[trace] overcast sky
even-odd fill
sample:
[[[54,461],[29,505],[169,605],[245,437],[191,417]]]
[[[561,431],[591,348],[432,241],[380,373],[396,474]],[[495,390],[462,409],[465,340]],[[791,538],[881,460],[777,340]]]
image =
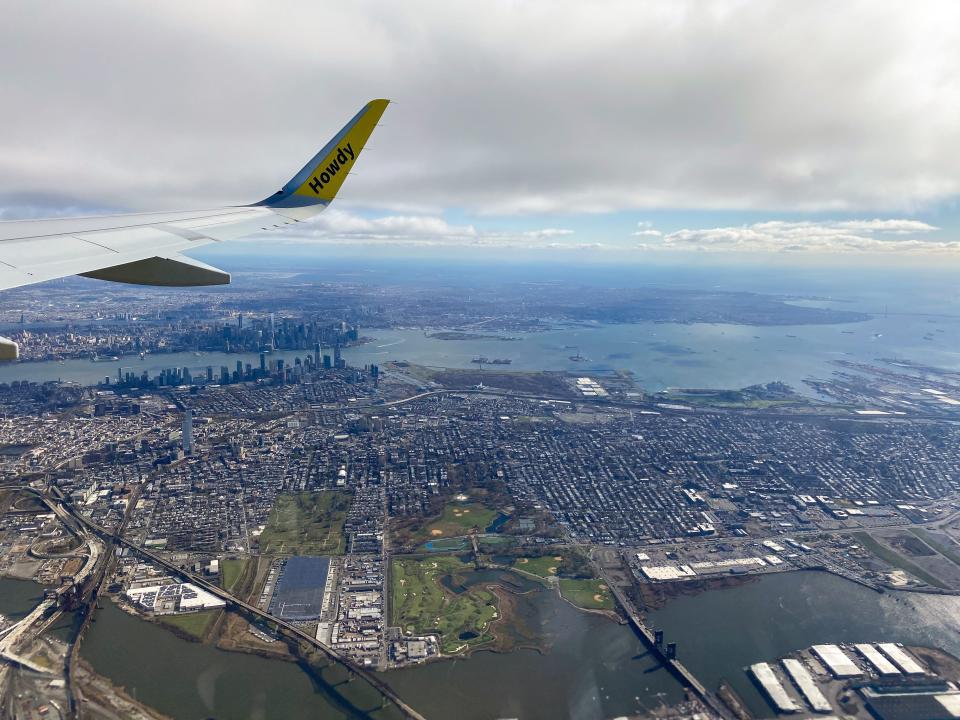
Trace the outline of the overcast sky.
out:
[[[637,2],[269,2],[86,2],[9,3],[0,26],[0,216],[5,218],[111,210],[185,209],[256,201],[276,190],[368,100],[380,96],[394,100],[332,210],[290,242],[553,247],[640,253],[661,250],[959,253],[960,236],[960,2]]]

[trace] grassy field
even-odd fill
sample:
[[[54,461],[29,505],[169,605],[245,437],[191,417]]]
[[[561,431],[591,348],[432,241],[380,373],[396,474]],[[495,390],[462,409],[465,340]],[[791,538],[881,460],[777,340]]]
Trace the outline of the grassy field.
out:
[[[439,538],[461,536],[469,533],[474,530],[482,531],[491,524],[497,516],[497,511],[475,502],[461,502],[453,501],[446,504],[442,516],[438,519],[427,524],[417,532],[418,536],[424,540],[431,540]]]
[[[851,535],[868,550],[891,565],[907,572],[929,585],[943,589],[948,589],[940,580],[903,556],[884,545],[865,532],[855,532]]]
[[[937,536],[923,528],[910,528],[910,532],[917,536],[938,552],[956,564],[960,566],[960,554],[947,537]]]
[[[561,578],[559,582],[561,595],[567,600],[580,608],[589,609],[612,610],[614,606],[614,601],[607,585],[600,580],[596,580]]]
[[[231,592],[240,578],[249,561],[248,559],[223,559],[220,564],[221,566],[221,584],[224,589]]]
[[[810,405],[809,400],[784,387],[768,390],[753,387],[737,390],[678,389],[657,393],[670,401],[715,407],[733,408],[764,409],[795,405]]]
[[[461,369],[451,368],[429,372],[429,379],[448,388],[473,388],[481,383],[485,386],[530,393],[560,397],[567,397],[571,395],[571,390],[560,374],[544,372],[512,372],[492,369],[497,366],[488,366],[484,369]]]
[[[489,623],[497,617],[496,596],[486,589],[476,588],[457,594],[447,590],[441,584],[441,578],[447,574],[472,572],[474,568],[451,555],[439,555],[424,559],[394,559],[392,565],[391,584],[393,623],[413,632],[438,632],[442,635],[441,646],[443,652],[454,652],[466,645],[475,645],[488,642],[492,637],[487,631]],[[474,633],[475,637],[461,638],[461,633]]]
[[[478,537],[479,546],[484,547],[488,547],[495,550],[502,550],[517,543],[516,539],[512,537],[503,535],[487,535]]]
[[[346,513],[349,506],[349,494],[341,492],[321,491],[278,495],[274,506],[270,513],[267,524],[259,540],[261,552],[267,554],[329,555],[344,553],[343,527]]]
[[[161,623],[178,629],[188,635],[197,639],[202,639],[214,618],[220,612],[216,610],[207,610],[202,612],[183,614],[160,616]]]
[[[518,558],[513,564],[514,568],[546,578],[556,576],[558,567],[562,559],[561,555],[546,555],[546,556],[530,558]]]

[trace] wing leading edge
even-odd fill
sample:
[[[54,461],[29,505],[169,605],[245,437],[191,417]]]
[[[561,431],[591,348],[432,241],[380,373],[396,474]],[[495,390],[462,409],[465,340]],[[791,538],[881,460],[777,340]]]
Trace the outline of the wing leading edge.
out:
[[[334,199],[389,103],[383,98],[367,103],[324,148],[319,151],[279,192],[255,204],[198,211],[129,214],[94,217],[0,222],[0,290],[77,274],[110,281],[149,285],[180,286],[228,284],[231,275],[180,254],[209,243],[235,239],[258,232],[275,230],[312,217],[323,211]],[[0,359],[16,359],[19,350],[14,342],[0,337]]]

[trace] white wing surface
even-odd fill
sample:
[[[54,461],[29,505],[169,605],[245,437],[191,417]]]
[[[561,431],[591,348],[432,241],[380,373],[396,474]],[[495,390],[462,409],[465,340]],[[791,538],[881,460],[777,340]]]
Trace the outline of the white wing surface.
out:
[[[206,210],[128,214],[92,217],[0,222],[0,290],[72,275],[79,275],[111,281],[162,286],[192,286],[230,283],[229,274],[180,254],[194,248],[275,229],[305,220],[323,211],[333,200],[389,102],[381,99],[370,102],[278,192],[257,204]],[[17,344],[0,337],[0,360],[17,358]]]

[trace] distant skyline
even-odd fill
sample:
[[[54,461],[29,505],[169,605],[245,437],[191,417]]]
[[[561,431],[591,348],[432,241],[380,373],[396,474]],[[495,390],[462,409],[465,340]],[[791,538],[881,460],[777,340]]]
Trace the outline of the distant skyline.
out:
[[[642,261],[657,254],[748,253],[819,259],[836,255],[951,260],[960,249],[960,5],[952,2],[602,2],[531,1],[478,3],[441,2],[321,4],[290,1],[264,4],[170,2],[151,6],[99,1],[22,6],[0,28],[0,59],[10,70],[0,82],[7,110],[0,119],[0,219],[200,207],[257,201],[278,188],[368,99],[379,96],[396,101],[334,206],[314,222],[268,240],[328,250],[348,245],[450,251],[466,247],[495,254],[584,255]]]

